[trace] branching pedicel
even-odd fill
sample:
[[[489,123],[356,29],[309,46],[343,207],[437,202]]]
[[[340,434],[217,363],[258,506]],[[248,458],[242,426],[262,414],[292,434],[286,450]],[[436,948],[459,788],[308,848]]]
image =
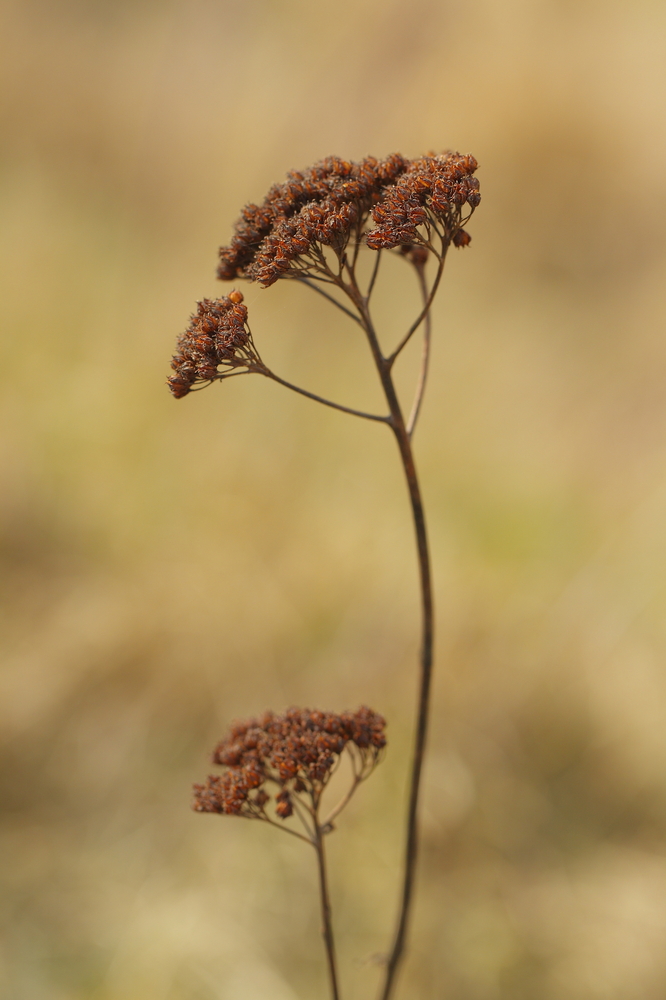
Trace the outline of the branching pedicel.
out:
[[[219,279],[246,279],[267,287],[282,279],[295,280],[313,289],[359,326],[368,343],[387,404],[388,414],[375,414],[347,407],[284,380],[266,367],[255,346],[241,292],[234,290],[221,299],[201,301],[178,345],[169,386],[177,398],[220,380],[244,374],[259,373],[301,394],[338,410],[388,425],[395,435],[408,487],[416,536],[422,608],[422,632],[415,742],[411,769],[402,888],[396,931],[386,962],[380,998],[390,1000],[404,951],[418,847],[417,813],[429,710],[433,647],[433,608],[430,563],[424,514],[411,443],[426,383],[430,350],[430,308],[440,282],[448,246],[465,247],[471,240],[464,227],[481,200],[474,156],[450,152],[409,160],[396,153],[382,160],[369,157],[355,164],[332,156],[272,187],[261,205],[248,204],[243,210],[230,245],[220,249]],[[293,815],[303,829],[281,828],[313,844],[318,856],[323,926],[332,996],[340,1000],[323,845],[332,822],[360,782],[372,770],[384,745],[383,719],[367,708],[341,715],[298,710],[237,726],[215,752],[214,760],[228,769],[195,789],[195,810],[257,818],[275,825]],[[415,270],[423,307],[392,351],[384,353],[369,310],[383,253],[396,254]],[[424,332],[421,368],[410,413],[405,419],[394,385],[392,369],[403,349],[422,325]],[[319,817],[320,797],[342,752],[346,750],[354,762],[352,787],[341,803],[324,821]],[[367,280],[361,281],[360,256],[368,251],[375,257]],[[279,787],[272,816],[269,811],[269,785]],[[425,267],[431,256],[437,262],[434,276],[428,282]]]

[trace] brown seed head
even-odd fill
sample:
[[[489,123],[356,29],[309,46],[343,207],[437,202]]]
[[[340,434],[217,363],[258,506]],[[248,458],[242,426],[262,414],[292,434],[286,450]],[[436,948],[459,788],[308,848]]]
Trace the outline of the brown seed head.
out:
[[[293,708],[280,716],[269,712],[258,718],[235,724],[213,752],[213,762],[226,769],[223,774],[209,776],[205,785],[195,785],[193,808],[197,811],[261,818],[270,797],[265,784],[276,784],[281,788],[275,799],[277,815],[284,820],[293,813],[293,797],[300,794],[319,795],[326,783],[337,758],[349,744],[353,744],[364,768],[369,772],[377,762],[386,743],[384,719],[366,706],[354,712],[335,713]]]
[[[232,291],[229,295],[216,300],[204,299],[198,303],[197,312],[192,315],[187,330],[178,338],[177,351],[172,360],[172,367],[175,373],[168,381],[171,391],[176,398],[186,395],[196,383],[207,383],[224,377],[225,370],[240,368],[257,369],[260,365],[247,322],[247,308],[243,303],[243,295],[238,291]]]
[[[431,223],[440,227],[448,241],[454,240],[461,225],[463,206],[467,204],[472,211],[480,203],[479,182],[472,176],[478,165],[474,156],[448,152],[440,155],[430,154],[410,162],[405,172],[386,192],[384,198],[372,209],[372,217],[377,226],[366,237],[367,245],[372,249],[392,248],[418,242],[418,229]]]
[[[350,239],[361,240],[372,217],[377,227],[367,233],[367,245],[372,249],[403,246],[418,242],[417,229],[435,221],[443,225],[446,239],[450,241],[459,227],[462,207],[466,203],[472,210],[479,203],[478,182],[472,176],[478,165],[472,156],[448,152],[440,155],[431,154],[411,161],[396,153],[381,160],[370,157],[356,163],[331,156],[302,171],[291,171],[284,183],[273,185],[261,205],[249,204],[243,209],[230,244],[220,249],[219,277],[223,280],[245,277],[267,287],[282,277],[301,277],[321,261],[322,247],[331,247],[341,260]]]

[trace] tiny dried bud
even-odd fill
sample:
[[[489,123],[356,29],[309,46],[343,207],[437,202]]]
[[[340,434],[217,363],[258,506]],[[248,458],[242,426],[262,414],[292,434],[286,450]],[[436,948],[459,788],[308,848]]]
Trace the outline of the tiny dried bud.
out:
[[[400,252],[412,262],[418,268],[423,267],[426,263],[430,254],[426,247],[418,245],[404,245],[400,247]]]
[[[277,804],[276,807],[276,813],[281,819],[285,819],[289,817],[293,814],[293,807],[290,794],[285,791],[281,791],[276,797]]]
[[[458,248],[463,248],[469,245],[471,241],[471,236],[463,229],[459,229],[453,237],[453,241],[454,245]]]

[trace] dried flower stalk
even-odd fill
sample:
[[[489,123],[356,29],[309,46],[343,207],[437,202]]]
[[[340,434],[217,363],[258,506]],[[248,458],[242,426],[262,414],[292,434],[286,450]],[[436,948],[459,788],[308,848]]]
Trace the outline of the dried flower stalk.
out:
[[[203,300],[178,344],[169,385],[175,397],[235,375],[258,373],[321,403],[353,415],[387,424],[396,438],[410,496],[418,555],[422,616],[419,687],[414,750],[412,759],[402,889],[396,931],[386,963],[380,999],[390,1000],[405,947],[418,847],[418,805],[428,722],[433,656],[433,602],[429,552],[424,512],[411,444],[426,385],[430,351],[430,314],[449,246],[465,248],[472,239],[464,228],[480,201],[475,158],[449,151],[410,160],[396,153],[381,160],[370,157],[355,163],[331,156],[303,171],[292,171],[284,183],[273,185],[261,205],[249,204],[243,210],[230,244],[221,248],[218,276],[223,280],[247,279],[267,288],[280,279],[295,280],[316,291],[361,328],[368,342],[388,408],[388,414],[367,413],[324,398],[279,377],[265,366],[255,347],[242,294],[237,289],[219,300]],[[398,255],[414,269],[422,298],[422,309],[391,352],[384,354],[369,309],[383,255],[387,252]],[[248,771],[224,758],[227,774],[197,789],[196,807],[204,811],[231,812],[275,822],[266,814],[262,774],[280,774],[269,752],[260,769],[255,762]],[[405,420],[391,372],[396,361],[419,327],[424,329],[422,361],[411,411]],[[325,871],[322,834],[327,827],[305,811],[306,838],[318,845],[324,930],[333,998],[339,999]],[[315,796],[302,777],[293,777],[280,790],[275,811],[281,818],[304,809],[299,796]],[[360,253],[373,252],[376,258],[369,279],[363,288],[357,267]],[[435,262],[435,274],[428,283],[425,270],[431,257]],[[359,746],[352,738],[346,747]]]
[[[204,785],[194,785],[194,811],[240,816],[265,822],[311,844],[317,853],[323,936],[333,999],[339,1000],[339,987],[323,837],[334,830],[334,821],[350,800],[360,783],[370,775],[381,758],[386,742],[384,733],[385,721],[379,714],[364,706],[356,712],[335,713],[293,708],[280,717],[268,711],[263,717],[236,724],[214,750],[211,760],[226,769],[222,775],[210,775]],[[345,751],[351,762],[352,781],[344,796],[324,819],[320,815],[323,794]],[[300,823],[300,831],[283,823],[292,816]]]

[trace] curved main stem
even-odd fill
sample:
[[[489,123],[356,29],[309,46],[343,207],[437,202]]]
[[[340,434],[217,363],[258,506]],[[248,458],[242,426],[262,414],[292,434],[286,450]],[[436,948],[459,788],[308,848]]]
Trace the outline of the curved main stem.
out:
[[[390,424],[397,441],[408,488],[414,524],[419,568],[422,620],[419,685],[413,757],[411,769],[402,886],[397,923],[392,946],[387,960],[385,977],[379,1000],[389,1000],[395,985],[396,974],[404,953],[413,892],[418,850],[418,808],[428,724],[433,658],[434,628],[433,599],[429,549],[423,504],[409,434],[396,392],[391,373],[394,356],[384,357],[370,316],[367,300],[351,289],[351,294],[362,317],[365,330],[390,411]]]
[[[422,613],[422,628],[420,658],[420,674],[414,747],[411,770],[402,887],[399,913],[392,947],[387,961],[385,979],[380,996],[382,1000],[389,1000],[394,986],[396,973],[403,955],[413,892],[418,849],[418,807],[428,724],[433,658],[434,624],[432,587],[429,551],[424,510],[409,437],[404,422],[393,426],[398,444],[409,491],[416,537],[419,567]]]

